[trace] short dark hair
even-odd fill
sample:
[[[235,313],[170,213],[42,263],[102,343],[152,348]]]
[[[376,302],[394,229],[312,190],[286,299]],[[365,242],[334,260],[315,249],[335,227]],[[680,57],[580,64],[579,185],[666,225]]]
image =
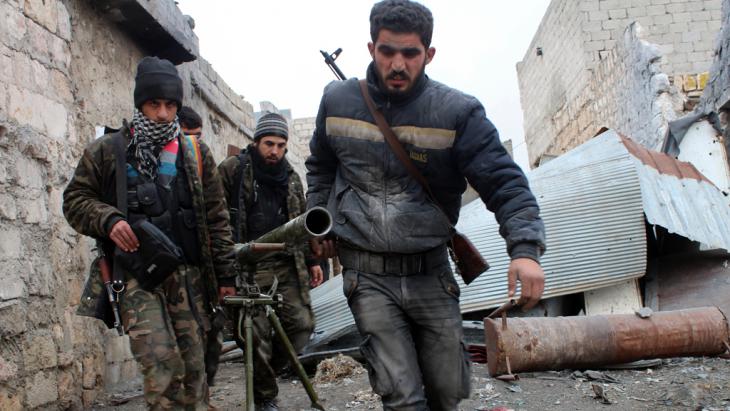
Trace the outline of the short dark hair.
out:
[[[370,32],[373,43],[375,43],[381,29],[386,29],[398,33],[417,33],[426,48],[430,47],[433,29],[433,18],[432,14],[428,8],[421,4],[410,0],[384,0],[375,4],[371,10],[370,19]]]
[[[190,129],[194,129],[202,126],[202,119],[198,113],[188,106],[183,106],[177,113],[180,124],[186,128]]]

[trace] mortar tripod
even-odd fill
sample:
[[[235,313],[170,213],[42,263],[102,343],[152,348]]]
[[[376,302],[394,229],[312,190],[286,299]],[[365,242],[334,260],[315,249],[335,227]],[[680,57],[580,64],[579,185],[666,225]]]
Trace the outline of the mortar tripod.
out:
[[[254,411],[253,375],[254,371],[253,360],[253,319],[263,311],[273,328],[275,333],[284,346],[291,364],[300,379],[311,402],[311,408],[324,411],[324,407],[320,404],[316,393],[303,367],[299,361],[294,348],[286,334],[273,307],[281,307],[283,300],[281,295],[275,293],[279,282],[276,278],[268,293],[262,293],[253,278],[253,270],[248,270],[248,277],[245,283],[238,287],[240,295],[224,297],[224,304],[239,308],[236,331],[239,339],[245,341],[246,391],[246,411]]]

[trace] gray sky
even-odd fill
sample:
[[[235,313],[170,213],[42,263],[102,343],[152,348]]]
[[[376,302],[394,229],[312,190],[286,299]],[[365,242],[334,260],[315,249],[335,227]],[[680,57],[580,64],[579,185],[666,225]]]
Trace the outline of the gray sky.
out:
[[[195,31],[200,41],[200,52],[234,91],[240,94],[258,110],[260,101],[270,101],[281,109],[291,108],[294,118],[315,116],[324,86],[335,78],[325,64],[319,50],[331,52],[340,47],[344,50],[336,62],[347,77],[363,77],[370,58],[366,43],[370,41],[368,16],[373,1],[312,0],[308,1],[280,0],[257,1],[215,0],[177,0],[183,13],[191,15],[196,23]],[[515,64],[522,59],[548,5],[550,0],[499,1],[495,0],[422,0],[434,15],[434,31],[432,44],[437,54],[425,70],[431,78],[475,96],[482,102],[490,119],[495,123],[503,140],[512,139],[517,162],[526,168],[527,158],[523,139],[522,116]]]

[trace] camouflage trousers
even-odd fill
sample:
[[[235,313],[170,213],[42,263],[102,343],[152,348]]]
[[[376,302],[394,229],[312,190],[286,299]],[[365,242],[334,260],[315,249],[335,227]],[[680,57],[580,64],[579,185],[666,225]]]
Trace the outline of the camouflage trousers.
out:
[[[276,313],[294,349],[298,352],[306,345],[314,328],[314,317],[310,306],[302,302],[300,285],[296,268],[293,263],[285,265],[269,265],[257,267],[255,278],[256,282],[263,292],[267,292],[273,283],[273,278],[279,279],[277,294],[282,294],[283,306],[276,309]],[[254,339],[253,343],[254,351],[254,398],[257,403],[276,398],[278,391],[276,380],[277,371],[283,369],[288,363],[288,357],[284,346],[274,332],[262,309],[254,319]],[[245,350],[245,345],[234,330],[236,341],[241,348]]]
[[[153,292],[144,291],[133,278],[127,282],[127,289],[121,302],[123,323],[130,340],[131,350],[142,371],[144,382],[144,395],[148,408],[152,410],[208,410],[208,390],[205,373],[202,319],[202,304],[191,304],[190,287],[191,277],[199,276],[198,268],[182,266]]]

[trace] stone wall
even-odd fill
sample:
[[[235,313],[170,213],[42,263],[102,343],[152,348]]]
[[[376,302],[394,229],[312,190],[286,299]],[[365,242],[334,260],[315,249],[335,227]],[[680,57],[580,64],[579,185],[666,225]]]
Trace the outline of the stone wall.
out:
[[[95,2],[80,0],[0,0],[0,169],[0,364],[0,410],[43,408],[90,408],[101,389],[117,384],[138,382],[136,365],[130,356],[126,337],[120,338],[97,321],[76,316],[75,311],[92,254],[92,241],[70,229],[62,214],[62,193],[84,148],[95,136],[100,125],[119,126],[124,118],[131,118],[134,74],[137,61],[149,51],[126,31],[121,30]],[[205,120],[204,139],[209,142],[217,159],[222,160],[227,144],[245,145],[253,125],[252,106],[230,90],[203,59],[179,66],[185,82],[186,103],[199,111]],[[155,7],[165,9],[174,19],[185,21],[171,0],[161,0]]]
[[[700,110],[704,112],[717,111],[730,111],[730,0],[724,0],[722,8],[722,28],[716,39],[715,54],[715,59],[712,66],[710,78],[702,96],[700,104]]]
[[[666,90],[666,80],[671,84],[676,76],[695,76],[708,70],[712,59],[715,38],[720,26],[720,0],[562,0],[553,0],[550,5],[524,58],[517,67],[524,121],[525,136],[531,165],[536,165],[543,154],[559,154],[590,138],[602,125],[621,130],[634,130],[639,126],[603,121],[633,119],[634,122],[656,126],[656,113],[676,104],[674,92],[664,91],[662,108],[643,110],[649,117],[617,116],[613,113],[601,113],[610,99],[600,92],[618,93],[638,103],[647,89]],[[645,30],[640,34],[634,30],[635,45],[640,40],[655,44],[653,51],[630,50],[631,45],[626,45],[625,33],[632,22],[638,22]],[[638,70],[617,61],[617,53],[640,62],[655,55]],[[641,74],[641,80],[654,81],[654,85],[626,82],[627,77],[638,81]],[[625,72],[609,73],[608,69],[626,68]],[[684,101],[675,106],[681,112],[685,109]],[[613,87],[630,87],[626,90],[614,92]],[[691,97],[683,94],[675,97],[685,101]],[[662,72],[668,73],[666,79],[656,76]],[[604,83],[608,80],[619,80],[620,84]],[[666,112],[661,117],[676,115]],[[622,51],[616,51],[623,45],[627,47]],[[610,108],[614,112],[623,108]]]

